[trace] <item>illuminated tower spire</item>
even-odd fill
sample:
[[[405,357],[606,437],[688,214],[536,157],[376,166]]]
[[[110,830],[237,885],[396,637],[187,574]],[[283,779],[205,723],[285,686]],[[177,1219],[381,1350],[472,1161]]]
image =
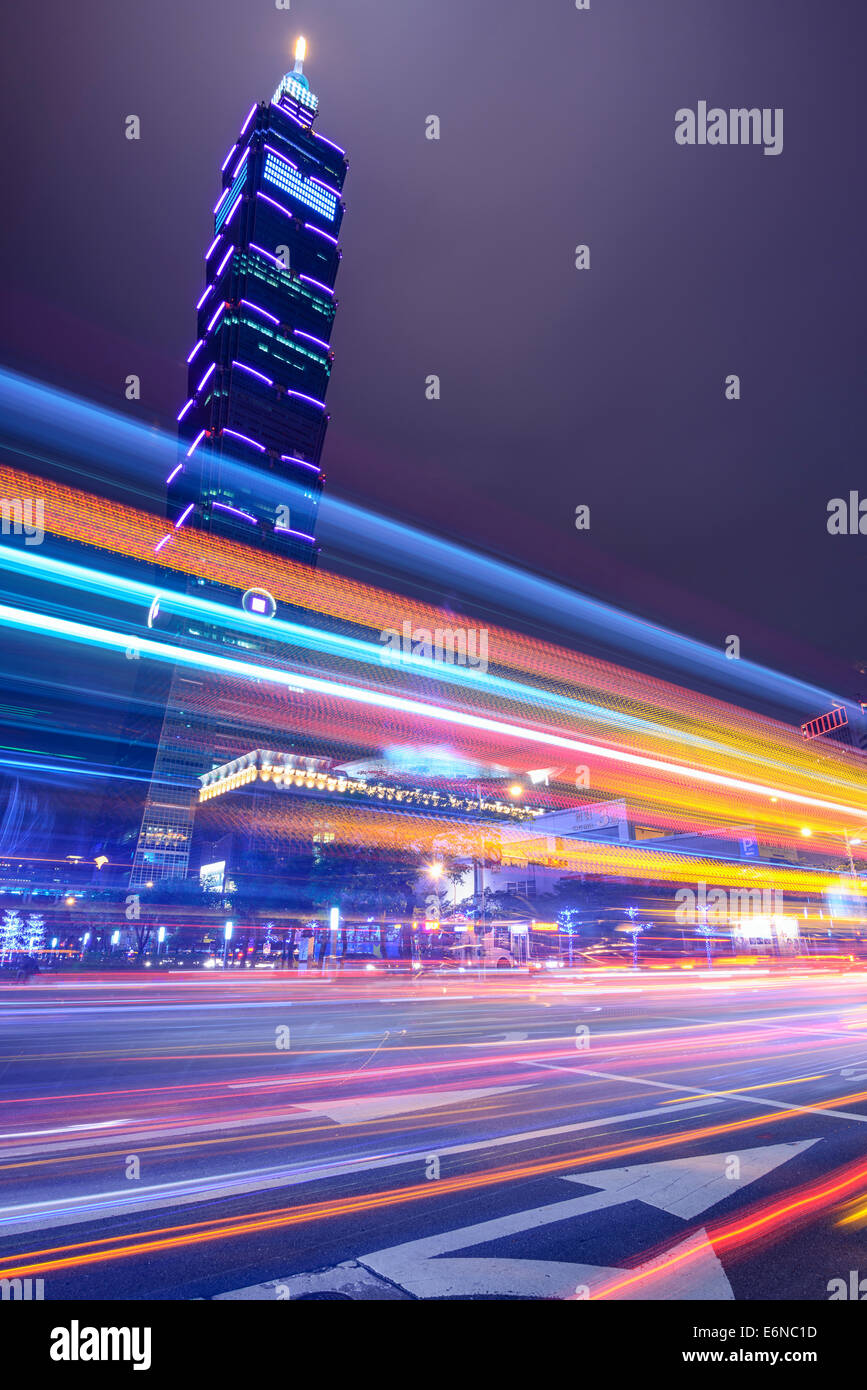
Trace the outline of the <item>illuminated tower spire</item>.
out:
[[[319,104],[303,71],[307,40],[296,40],[294,68],[285,73],[270,102],[253,105],[222,166],[222,193],[214,208],[214,239],[205,254],[206,283],[198,304],[196,338],[189,356],[188,398],[180,413],[181,458],[168,483],[172,533],[183,527],[226,535],[300,560],[316,558],[315,526],[323,476],[320,462],[328,419],[325,400],[332,368],[330,340],[336,309],[335,282],[340,262],[339,232],[343,213],[342,189],[348,166],[343,150],[314,129]]]

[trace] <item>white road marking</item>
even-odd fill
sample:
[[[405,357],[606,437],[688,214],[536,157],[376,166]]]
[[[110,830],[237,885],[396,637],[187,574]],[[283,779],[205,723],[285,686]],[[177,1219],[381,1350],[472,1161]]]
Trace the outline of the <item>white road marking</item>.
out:
[[[821,1107],[774,1101],[766,1098],[735,1092],[723,1092],[680,1084],[655,1081],[622,1073],[613,1073],[587,1068],[563,1067],[556,1064],[540,1063],[517,1059],[523,1065],[549,1070],[567,1072],[677,1092],[683,1092],[708,1098],[752,1104],[761,1107],[849,1119],[867,1123],[867,1114],[863,1114]]]
[[[525,1090],[526,1086],[514,1085],[510,1086],[462,1090],[454,1089],[450,1090],[406,1093],[384,1093],[377,1096],[327,1100],[313,1104],[299,1103],[299,1107],[311,1115],[325,1116],[343,1125],[362,1123],[368,1120],[423,1111]]]
[[[727,1172],[732,1155],[730,1151],[590,1172],[579,1171],[562,1175],[566,1181],[600,1188],[610,1193],[618,1193],[620,1201],[641,1201],[683,1218],[690,1219],[713,1206],[740,1188],[748,1185],[820,1141],[813,1139],[737,1150],[738,1178],[728,1177]]]
[[[400,1166],[413,1162],[421,1163],[430,1150],[428,1145],[423,1150],[333,1160],[319,1165],[282,1165],[152,1185],[72,1196],[58,1203],[58,1197],[0,1208],[0,1234],[12,1234],[83,1222],[131,1212],[146,1211],[288,1186],[297,1186],[343,1176]],[[651,1117],[658,1118],[702,1105],[702,1101],[689,1099],[661,1110],[659,1106],[560,1126],[479,1140],[435,1149],[440,1159],[484,1150],[506,1147]]]
[[[666,1299],[733,1300],[734,1293],[704,1229],[672,1247],[662,1255],[631,1270],[558,1261],[478,1257],[442,1258],[454,1252],[636,1200],[689,1219],[712,1207],[730,1193],[734,1184],[724,1178],[727,1154],[719,1154],[570,1175],[566,1179],[591,1186],[600,1185],[604,1190],[570,1201],[554,1203],[360,1256],[358,1262],[419,1298],[451,1298],[478,1295],[569,1299],[579,1286],[600,1289],[620,1276],[633,1276],[659,1268],[659,1275],[632,1283],[612,1296],[625,1300]],[[749,1172],[740,1185],[745,1186],[819,1141],[813,1140],[749,1150],[740,1155]],[[666,1264],[683,1249],[695,1247],[697,1255],[666,1270]]]
[[[85,1123],[53,1129],[31,1131],[11,1132],[0,1134],[0,1139],[12,1139],[69,1134],[83,1131],[100,1130],[133,1122],[128,1119],[116,1119],[102,1122]]]
[[[658,1276],[633,1284],[619,1294],[620,1300],[681,1300],[734,1301],[733,1290],[703,1228],[655,1259],[631,1269],[560,1261],[467,1257],[423,1258],[405,1245],[360,1258],[359,1263],[421,1299],[449,1299],[485,1296],[568,1300],[581,1288],[587,1288],[590,1295],[621,1277],[633,1277],[666,1264],[687,1248],[697,1248],[698,1256],[661,1272]],[[587,1198],[549,1208],[551,1221],[567,1220],[590,1210],[604,1208],[608,1203]],[[458,1233],[466,1246],[511,1233],[503,1229],[486,1232],[485,1227],[500,1227],[500,1222],[490,1222]],[[547,1209],[541,1208],[524,1216],[537,1216]],[[514,1224],[512,1230],[523,1231],[526,1225]]]

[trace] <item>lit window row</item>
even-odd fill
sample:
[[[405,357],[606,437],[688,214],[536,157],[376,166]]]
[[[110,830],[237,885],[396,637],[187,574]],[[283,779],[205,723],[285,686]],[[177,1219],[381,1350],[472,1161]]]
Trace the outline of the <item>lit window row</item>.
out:
[[[259,337],[272,340],[270,344],[258,343],[259,349],[266,352],[272,360],[281,362],[295,370],[304,369],[291,357],[283,354],[290,353],[305,358],[319,369],[323,370],[330,378],[331,370],[330,365],[326,359],[297,344],[294,339],[285,338],[282,334],[251,318],[241,314],[238,321],[241,326],[255,331]]]
[[[297,198],[333,222],[337,209],[337,200],[318,184],[304,177],[275,155],[267,154],[265,162],[264,177],[292,197]]]
[[[318,106],[318,99],[316,95],[294,77],[292,73],[288,73],[284,77],[274,93],[271,102],[276,104],[285,93],[309,109],[315,111]]]
[[[215,221],[215,232],[218,232],[235,205],[246,180],[248,166],[246,162],[234,182],[227,198],[218,212]]]

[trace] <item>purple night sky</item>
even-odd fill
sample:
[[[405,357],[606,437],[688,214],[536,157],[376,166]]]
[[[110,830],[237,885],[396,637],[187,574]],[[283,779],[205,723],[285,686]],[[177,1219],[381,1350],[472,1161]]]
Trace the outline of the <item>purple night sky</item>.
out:
[[[867,661],[859,585],[867,537],[827,535],[827,500],[864,486],[864,216],[862,67],[867,11],[848,0],[594,0],[586,13],[569,0],[437,0],[295,0],[287,12],[264,0],[148,0],[147,5],[46,0],[4,15],[6,164],[4,363],[168,427],[180,406],[221,162],[253,100],[271,96],[299,32],[309,39],[308,76],[321,101],[318,128],[350,154],[325,468],[329,490],[543,572],[716,645],[738,632],[744,656],[833,684],[848,696],[867,685],[851,667]],[[676,146],[675,110],[709,105],[785,108],[785,149],[774,159],[755,148]],[[142,376],[142,402],[124,402],[122,380],[131,371]],[[442,400],[427,402],[423,384],[431,372],[442,377]],[[576,504],[591,505],[591,532],[574,530]],[[724,400],[724,377],[740,374],[742,400]],[[591,246],[590,272],[573,268],[576,244]],[[142,118],[141,142],[123,138],[128,113]],[[440,142],[424,139],[428,114],[441,118]]]

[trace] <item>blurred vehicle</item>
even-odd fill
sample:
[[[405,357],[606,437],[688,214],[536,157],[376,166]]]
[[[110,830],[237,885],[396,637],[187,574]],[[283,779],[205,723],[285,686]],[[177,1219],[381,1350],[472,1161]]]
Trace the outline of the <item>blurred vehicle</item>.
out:
[[[633,956],[631,948],[625,948],[618,945],[598,944],[580,949],[574,949],[572,953],[574,968],[585,968],[589,966],[600,968],[633,968]]]
[[[473,969],[483,967],[501,969],[514,968],[519,964],[510,950],[496,945],[487,938],[483,947],[476,942],[462,944],[448,948],[441,959],[431,961],[430,964],[448,969],[460,968],[465,969]]]

